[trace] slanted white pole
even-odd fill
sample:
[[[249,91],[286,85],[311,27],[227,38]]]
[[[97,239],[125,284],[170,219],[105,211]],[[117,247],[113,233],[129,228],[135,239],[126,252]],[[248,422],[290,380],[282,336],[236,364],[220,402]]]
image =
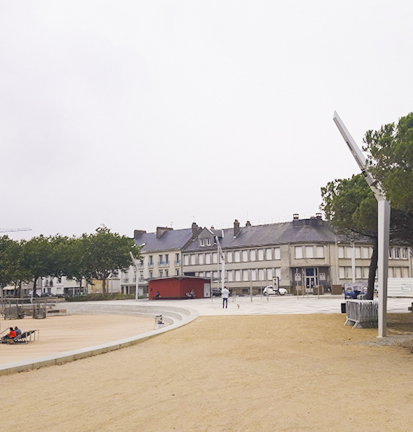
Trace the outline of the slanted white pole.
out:
[[[335,111],[332,119],[335,123],[363,174],[367,182],[374,194],[378,202],[378,273],[379,299],[378,322],[378,337],[385,337],[387,332],[387,289],[388,267],[388,252],[389,242],[390,220],[390,203],[386,199],[384,193],[380,190],[380,186],[367,169],[367,161],[360,149],[357,145],[342,121]]]

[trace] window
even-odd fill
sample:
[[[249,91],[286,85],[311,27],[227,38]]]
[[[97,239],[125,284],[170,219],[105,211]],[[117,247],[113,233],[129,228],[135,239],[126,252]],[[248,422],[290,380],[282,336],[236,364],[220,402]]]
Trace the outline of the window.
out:
[[[180,255],[179,253],[175,253],[175,265],[179,265],[180,263]]]
[[[160,253],[158,263],[159,265],[163,264],[163,255],[161,254]]]
[[[295,259],[302,259],[303,257],[303,248],[300,246],[296,246],[295,249]]]
[[[251,279],[252,281],[256,281],[257,279],[257,271],[258,270],[255,269],[251,270]]]
[[[175,275],[178,276],[179,276],[180,272],[179,268],[178,268],[176,269],[175,270]]]
[[[233,274],[232,270],[229,270],[227,273],[227,277],[229,282],[232,282],[233,280]]]
[[[362,270],[363,276],[361,276],[365,279],[368,279],[369,273],[369,267],[363,267]]]
[[[343,246],[339,246],[338,249],[338,257],[342,259],[344,258],[344,248]]]
[[[169,270],[165,270],[165,277],[169,277]]]
[[[165,264],[168,265],[169,265],[169,254],[165,254]]]
[[[149,255],[149,260],[148,264],[149,266],[153,266],[153,256],[151,255]]]
[[[322,246],[317,246],[316,249],[316,257],[319,258],[324,258],[324,247]]]
[[[258,252],[258,259],[259,261],[263,261],[264,259],[264,249],[259,249]]]
[[[256,261],[256,250],[254,249],[255,250],[250,250],[250,261]]]
[[[153,270],[149,271],[149,279],[152,279],[153,277],[153,271],[151,271]]]
[[[345,279],[345,267],[339,267],[339,279]]]
[[[266,260],[272,260],[272,250],[273,249],[270,248],[266,249],[266,253],[265,256]]]
[[[353,248],[349,246],[346,246],[345,249],[345,257],[348,258],[352,258],[352,250]]]
[[[267,269],[267,280],[270,280],[268,281],[272,280],[273,276],[273,270],[271,269]]]
[[[201,247],[205,246],[205,239],[200,239],[200,245]]]
[[[235,262],[240,262],[240,251],[235,251]]]
[[[215,251],[213,254],[212,252],[212,259],[213,263],[217,263],[218,261],[218,255]]]
[[[205,241],[207,246],[211,246],[211,239],[206,239]]]
[[[388,257],[391,258],[392,258],[392,248],[389,248],[388,251],[388,255],[389,253]]]
[[[233,261],[233,255],[232,251],[228,251],[230,252],[227,252],[227,263],[232,263]]]
[[[242,253],[242,261],[244,262],[248,262],[248,252],[247,250],[243,250]]]
[[[249,271],[247,270],[243,270],[242,273],[242,277],[243,281],[248,281],[249,279],[249,273],[248,275]]]
[[[356,259],[360,259],[361,257],[361,248],[359,247],[355,247],[355,257]]]
[[[278,247],[276,248],[274,248],[274,259],[277,260],[281,259],[280,254],[280,248]]]
[[[241,279],[241,271],[239,270],[235,270],[235,281],[240,281]]]
[[[195,265],[196,263],[196,256],[195,254],[191,254],[190,257],[190,263],[191,265]]]
[[[205,255],[205,263],[207,264],[211,264],[211,255],[212,254],[208,253],[206,254]]]
[[[400,259],[400,249],[401,248],[397,247],[395,248],[394,249],[394,258],[396,259]]]
[[[138,280],[143,281],[144,279],[144,275],[142,271],[140,273],[140,279]]]
[[[402,256],[404,259],[408,258],[408,248],[403,248],[402,251]]]
[[[199,265],[203,265],[204,263],[204,254],[199,254],[198,257],[198,261]]]
[[[218,272],[216,271],[215,270],[212,274],[213,279],[217,279],[218,277]]]
[[[162,278],[163,276],[163,270],[159,270],[159,277]]]
[[[263,269],[259,269],[259,279],[260,281],[264,281],[265,279],[265,270]]]
[[[281,270],[280,268],[276,268],[275,271],[275,277],[279,277],[277,278],[281,279]]]
[[[355,270],[356,274],[355,275],[356,279],[361,279],[362,277],[362,268],[360,267],[356,267]]]
[[[189,265],[189,255],[184,255],[184,265],[187,266]]]
[[[305,249],[306,258],[314,258],[314,250],[313,246],[306,246]]]

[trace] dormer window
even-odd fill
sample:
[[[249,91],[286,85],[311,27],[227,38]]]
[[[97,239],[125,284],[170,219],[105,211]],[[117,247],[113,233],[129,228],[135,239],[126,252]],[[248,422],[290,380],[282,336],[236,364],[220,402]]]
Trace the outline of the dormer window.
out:
[[[206,244],[207,246],[211,246],[211,239],[207,238],[209,239],[206,239]]]
[[[205,239],[200,239],[200,245],[201,247],[205,246]]]

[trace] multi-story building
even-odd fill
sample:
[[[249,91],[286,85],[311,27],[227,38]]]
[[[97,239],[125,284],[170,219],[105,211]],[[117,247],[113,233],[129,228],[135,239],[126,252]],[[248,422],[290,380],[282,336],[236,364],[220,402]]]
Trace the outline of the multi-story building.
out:
[[[140,230],[134,230],[135,245],[141,246],[141,253],[142,259],[137,267],[131,267],[127,272],[121,272],[121,289],[123,293],[134,293],[136,288],[136,277],[138,277],[139,295],[146,295],[148,291],[148,281],[155,278],[159,278],[183,275],[182,251],[186,245],[192,238],[197,236],[199,232],[198,226],[194,223],[192,228],[176,230],[168,227],[157,227],[155,234]]]
[[[158,227],[154,234],[139,230],[134,233],[135,243],[142,246],[142,259],[137,269],[132,267],[126,272],[121,273],[121,291],[127,293],[135,292],[136,284],[136,270],[138,271],[140,295],[146,294],[148,281],[152,279],[183,275],[210,278],[214,287],[221,283],[224,268],[224,283],[230,289],[239,293],[249,293],[251,289],[255,292],[277,280],[280,286],[293,293],[297,288],[310,290],[317,285],[323,292],[332,289],[337,293],[341,292],[341,287],[354,281],[367,283],[373,243],[368,239],[350,239],[344,236],[336,235],[331,225],[322,219],[321,214],[308,219],[299,219],[299,215],[294,215],[292,220],[287,222],[253,226],[248,222],[243,226],[236,220],[231,228],[219,229],[199,228],[195,222],[190,229],[173,230],[172,228]],[[389,251],[389,278],[412,278],[413,274],[411,253],[408,247],[391,244]]]
[[[315,286],[322,287],[322,291],[329,290],[336,285],[340,289],[346,283],[350,283],[354,280],[367,282],[372,246],[368,239],[351,240],[344,236],[337,236],[329,223],[322,220],[320,213],[309,219],[300,219],[296,214],[291,222],[252,226],[249,222],[242,228],[236,219],[232,228],[220,230],[204,229],[186,245],[183,251],[184,274],[210,278],[217,283],[221,279],[223,267],[225,284],[231,289],[241,293],[247,293],[252,288],[254,292],[277,279],[280,286],[292,292],[298,287],[311,290]],[[389,277],[412,277],[412,260],[408,247],[390,246]],[[225,262],[224,268],[221,261]]]

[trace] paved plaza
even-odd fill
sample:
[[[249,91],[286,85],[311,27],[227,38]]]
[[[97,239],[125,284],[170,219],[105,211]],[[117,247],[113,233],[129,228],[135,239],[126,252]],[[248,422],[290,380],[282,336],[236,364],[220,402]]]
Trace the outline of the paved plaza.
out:
[[[343,295],[310,295],[296,297],[296,296],[287,295],[285,296],[271,296],[268,298],[264,296],[238,296],[229,298],[227,309],[222,310],[222,300],[219,296],[211,299],[168,300],[158,300],[154,301],[140,300],[138,302],[168,306],[178,306],[196,310],[200,316],[231,315],[256,315],[289,314],[320,314],[341,313],[341,303],[345,302]],[[402,313],[407,311],[413,300],[413,298],[389,298],[387,307],[388,313]]]

